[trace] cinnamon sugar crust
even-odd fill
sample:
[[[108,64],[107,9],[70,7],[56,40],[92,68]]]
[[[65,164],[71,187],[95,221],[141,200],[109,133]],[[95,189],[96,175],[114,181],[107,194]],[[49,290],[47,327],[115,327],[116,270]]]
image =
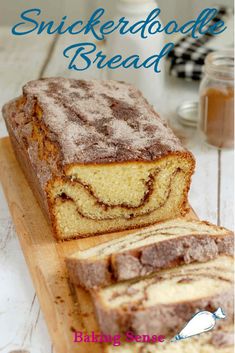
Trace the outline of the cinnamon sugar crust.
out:
[[[233,232],[221,227],[216,226],[204,221],[177,219],[166,221],[145,229],[98,245],[83,251],[78,251],[66,258],[66,262],[70,278],[75,285],[82,286],[89,290],[99,287],[104,287],[114,283],[135,278],[142,277],[161,270],[195,262],[205,262],[215,258],[221,255],[233,255],[234,249],[234,236]]]
[[[136,88],[123,82],[94,80],[90,81],[65,79],[66,78],[51,78],[28,82],[23,88],[23,95],[27,97],[27,103],[24,108],[25,114],[30,116],[34,108],[35,101],[37,101],[42,111],[42,121],[50,132],[50,138],[59,144],[62,157],[62,164],[81,163],[104,163],[139,160],[152,161],[170,152],[186,151],[178,139]]]
[[[174,134],[148,103],[137,89],[123,82],[109,81],[88,81],[58,78],[50,78],[29,82],[23,88],[22,96],[6,104],[3,108],[3,115],[18,159],[40,203],[46,211],[55,235],[59,239],[68,239],[142,227],[166,219],[185,214],[188,210],[187,203],[187,195],[195,163],[192,154],[184,148]]]

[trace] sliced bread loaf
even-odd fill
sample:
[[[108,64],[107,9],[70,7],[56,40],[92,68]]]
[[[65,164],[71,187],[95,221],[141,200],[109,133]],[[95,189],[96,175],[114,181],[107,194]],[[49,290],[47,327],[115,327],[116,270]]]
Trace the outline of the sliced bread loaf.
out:
[[[220,306],[226,314],[226,319],[219,322],[221,325],[224,321],[228,324],[233,322],[233,257],[229,256],[219,256],[219,257],[206,263],[197,263],[181,266],[173,269],[163,270],[148,277],[138,280],[127,281],[120,283],[92,292],[93,301],[101,331],[107,334],[125,333],[129,330],[139,335],[148,334],[152,335],[157,333],[165,335],[171,334],[174,335],[198,310],[208,310],[213,312]]]
[[[40,204],[48,217],[57,240],[66,240],[143,227],[167,219],[185,215],[189,211],[187,199],[195,163],[194,157],[182,144],[165,122],[135,87],[123,82],[108,80],[78,80],[59,77],[51,77],[28,82],[23,88],[21,96],[4,105],[3,114],[16,156]]]
[[[155,271],[183,264],[188,264],[194,262],[204,262],[214,258],[220,254],[228,255],[233,253],[233,233],[227,229],[213,225],[207,222],[192,220],[176,219],[163,222],[133,234],[129,234],[123,237],[103,243],[84,251],[79,251],[67,258],[66,262],[71,280],[77,285],[80,285],[88,289],[98,286],[99,287],[106,286],[116,282],[133,278],[153,273]]]

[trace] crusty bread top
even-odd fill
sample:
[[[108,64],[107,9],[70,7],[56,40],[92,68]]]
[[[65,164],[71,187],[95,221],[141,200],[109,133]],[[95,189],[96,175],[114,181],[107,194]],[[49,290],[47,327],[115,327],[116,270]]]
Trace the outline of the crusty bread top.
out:
[[[89,261],[97,257],[100,259],[110,255],[129,251],[171,239],[188,236],[208,236],[223,237],[227,235],[233,236],[233,232],[225,228],[216,226],[205,221],[189,220],[179,218],[177,219],[161,222],[155,225],[120,238],[111,240],[88,249],[82,251],[78,251],[69,257],[70,259],[87,260]]]
[[[59,145],[62,153],[62,164],[77,163],[101,163],[143,160],[150,161],[172,152],[186,152],[178,139],[167,125],[158,115],[136,88],[123,82],[111,81],[101,81],[95,80],[89,81],[59,78],[48,78],[29,82],[23,88],[23,94],[26,98],[26,103],[23,109],[28,117],[32,114],[34,103],[37,102],[42,112],[42,121],[50,132],[51,136]]]

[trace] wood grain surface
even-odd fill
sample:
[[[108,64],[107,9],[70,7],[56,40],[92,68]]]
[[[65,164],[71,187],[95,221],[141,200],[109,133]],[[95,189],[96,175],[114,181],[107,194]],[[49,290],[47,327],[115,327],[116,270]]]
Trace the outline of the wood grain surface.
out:
[[[102,352],[102,347],[85,343],[81,343],[77,344],[73,343],[73,332],[78,331],[89,332],[98,330],[89,294],[81,288],[75,289],[68,278],[64,260],[65,256],[70,254],[80,249],[85,249],[105,241],[119,237],[132,232],[130,231],[115,233],[83,239],[57,243],[54,238],[50,228],[46,221],[28,184],[16,160],[8,137],[0,140],[0,178],[12,217],[29,270],[43,311],[56,353],[86,353],[93,352],[98,353]],[[187,217],[195,218],[195,214],[191,212]]]

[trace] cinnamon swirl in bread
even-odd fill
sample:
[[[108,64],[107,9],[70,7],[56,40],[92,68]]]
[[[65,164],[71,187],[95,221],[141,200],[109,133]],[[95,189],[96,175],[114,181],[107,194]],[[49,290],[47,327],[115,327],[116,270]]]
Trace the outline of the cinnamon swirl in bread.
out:
[[[35,194],[46,212],[58,239],[67,239],[142,227],[167,219],[182,215],[187,212],[187,196],[194,167],[194,158],[184,147],[166,124],[146,101],[138,90],[126,83],[113,81],[89,81],[58,78],[49,78],[29,82],[23,88],[23,95],[4,106],[3,113],[16,154]]]
[[[214,258],[220,255],[233,255],[234,241],[234,237],[233,232],[204,221],[188,220],[181,218],[158,223],[153,226],[117,239],[111,240],[86,250],[76,252],[66,259],[68,269],[71,280],[77,285],[80,285],[87,289],[105,286],[121,281],[150,274],[158,270],[195,262],[205,262]]]
[[[226,320],[219,322],[217,326],[232,324],[234,311],[233,302],[233,256],[219,256],[218,258],[204,263],[197,263],[181,266],[171,269],[163,270],[152,275],[138,280],[127,281],[109,286],[92,292],[93,300],[101,332],[112,335],[118,332],[123,333],[130,331],[140,335],[146,334],[153,335],[157,333],[174,336],[197,311],[206,310],[213,312],[221,307],[226,314]]]

